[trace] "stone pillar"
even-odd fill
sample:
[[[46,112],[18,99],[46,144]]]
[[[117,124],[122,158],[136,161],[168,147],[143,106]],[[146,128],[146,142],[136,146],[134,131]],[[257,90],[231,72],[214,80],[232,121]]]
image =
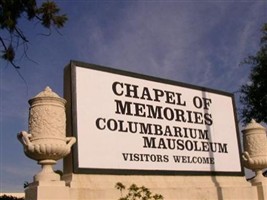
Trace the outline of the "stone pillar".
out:
[[[256,120],[252,120],[245,128],[242,132],[243,132],[243,143],[244,147],[243,158],[243,162],[245,167],[254,171],[256,175],[251,181],[252,185],[257,187],[258,194],[258,198],[263,200],[267,200],[267,178],[263,176],[262,171],[263,169],[267,167],[267,140],[266,129],[255,121]]]
[[[25,191],[26,200],[63,199],[68,199],[68,189],[65,185],[65,182],[60,180],[60,176],[54,172],[52,167],[56,162],[57,160],[61,159],[70,153],[71,147],[77,140],[73,137],[65,137],[66,127],[65,105],[66,101],[62,98],[61,98],[48,87],[46,87],[45,90],[33,98],[29,100],[30,107],[29,112],[29,129],[28,134],[25,130],[18,134],[18,139],[23,145],[26,156],[37,161],[42,167],[41,171],[35,175],[33,181]]]

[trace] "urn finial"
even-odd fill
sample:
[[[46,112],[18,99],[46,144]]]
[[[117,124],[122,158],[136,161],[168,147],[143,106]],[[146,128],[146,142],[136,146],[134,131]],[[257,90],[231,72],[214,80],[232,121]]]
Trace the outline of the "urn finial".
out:
[[[66,121],[65,106],[66,100],[62,98],[54,92],[52,90],[50,87],[46,87],[44,91],[41,92],[31,99],[29,101],[30,106],[29,113],[29,127],[28,134],[26,131],[22,131],[18,136],[18,138],[23,145],[25,154],[30,158],[38,161],[38,163],[42,165],[42,171],[34,177],[34,181],[47,180],[57,180],[59,179],[58,175],[54,173],[52,169],[52,165],[56,163],[56,161],[66,156],[70,151],[72,146],[77,140],[73,137],[66,137]]]
[[[256,178],[252,179],[252,183],[257,183],[262,181],[263,180],[262,169],[266,168],[267,166],[267,143],[266,130],[263,126],[258,123],[253,119],[252,119],[250,123],[242,130],[243,136],[243,143],[244,147],[243,158],[243,162],[246,168],[253,170],[256,174]]]

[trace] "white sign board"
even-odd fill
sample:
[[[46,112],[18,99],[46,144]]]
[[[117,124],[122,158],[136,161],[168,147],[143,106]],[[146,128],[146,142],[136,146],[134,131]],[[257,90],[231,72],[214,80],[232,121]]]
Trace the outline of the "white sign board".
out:
[[[75,172],[123,174],[177,174],[181,173],[196,174],[210,174],[229,173],[242,174],[243,170],[240,160],[240,146],[238,138],[233,96],[231,94],[176,82],[107,68],[73,61],[70,66],[71,74],[73,132],[77,139],[74,155]]]

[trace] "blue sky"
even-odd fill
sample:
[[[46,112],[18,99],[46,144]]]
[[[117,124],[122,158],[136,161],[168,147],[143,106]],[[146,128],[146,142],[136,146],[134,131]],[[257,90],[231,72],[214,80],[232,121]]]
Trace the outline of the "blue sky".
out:
[[[63,69],[72,59],[163,78],[230,92],[236,92],[241,85],[247,82],[250,68],[246,66],[240,66],[240,62],[249,55],[253,55],[259,48],[260,30],[263,24],[267,22],[267,4],[263,1],[222,0],[214,1],[181,1],[177,0],[167,1],[108,1],[62,0],[57,2],[63,13],[68,14],[69,20],[63,29],[59,30],[60,34],[53,30],[53,34],[48,37],[41,35],[49,31],[42,29],[37,23],[32,24],[22,20],[20,26],[29,40],[27,55],[30,59],[19,55],[16,61],[22,67],[19,71],[27,83],[26,85],[13,67],[0,59],[0,100],[0,130],[1,134],[0,143],[0,191],[18,192],[23,191],[23,181],[32,181],[32,177],[40,168],[35,161],[29,159],[24,155],[22,146],[16,138],[17,133],[23,130],[28,130],[28,100],[44,89],[47,85],[60,95],[63,96]],[[62,166],[55,166],[56,170]]]

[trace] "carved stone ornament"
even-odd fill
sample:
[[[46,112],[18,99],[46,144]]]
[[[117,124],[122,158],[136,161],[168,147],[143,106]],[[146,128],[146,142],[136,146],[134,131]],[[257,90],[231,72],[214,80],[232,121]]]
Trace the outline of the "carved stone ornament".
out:
[[[255,121],[256,120],[252,120],[245,128],[246,129],[242,130],[243,134],[243,139],[244,151],[242,156],[243,158],[243,162],[245,167],[252,170],[256,173],[256,175],[254,179],[252,179],[252,183],[256,183],[260,182],[265,179],[264,178],[262,174],[262,169],[266,168],[267,166],[267,142],[266,129]]]
[[[40,92],[37,96],[29,100],[30,107],[29,110],[29,121],[28,134],[25,130],[18,134],[18,139],[23,145],[25,154],[30,158],[38,161],[38,164],[42,165],[42,171],[34,176],[34,181],[49,180],[60,180],[59,175],[54,172],[52,168],[56,161],[64,157],[70,153],[71,147],[77,140],[73,137],[65,137],[66,125],[66,121],[65,108],[66,100],[60,97],[55,93],[47,86],[44,91]]]

